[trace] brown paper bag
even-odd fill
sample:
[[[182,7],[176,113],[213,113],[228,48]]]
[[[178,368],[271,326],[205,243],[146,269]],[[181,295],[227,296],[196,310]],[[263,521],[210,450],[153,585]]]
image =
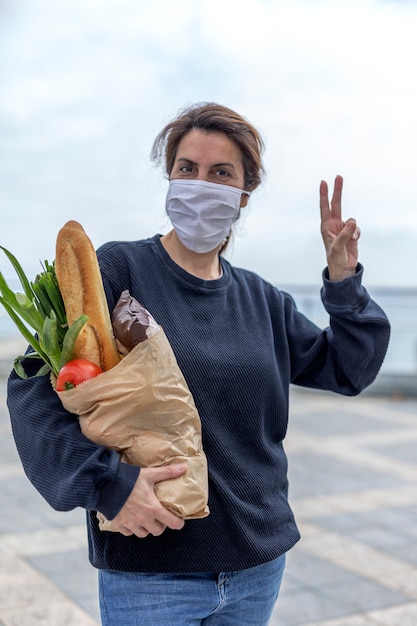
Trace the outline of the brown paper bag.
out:
[[[202,447],[200,419],[193,398],[162,327],[158,331],[149,338],[135,346],[115,367],[69,390],[58,393],[64,407],[69,411],[79,416],[81,430],[86,437],[98,444],[116,450],[120,453],[122,461],[142,467],[153,467],[178,462],[186,462],[187,472],[182,476],[155,484],[155,491],[158,498],[165,507],[184,519],[196,519],[209,515],[207,461]],[[113,530],[110,523],[99,513],[100,526],[101,530]]]

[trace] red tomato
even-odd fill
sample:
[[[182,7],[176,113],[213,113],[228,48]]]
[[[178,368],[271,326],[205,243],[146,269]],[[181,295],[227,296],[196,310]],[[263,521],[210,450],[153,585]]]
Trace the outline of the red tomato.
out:
[[[102,373],[102,369],[97,365],[91,361],[84,359],[75,359],[66,363],[59,371],[56,383],[56,391],[63,391],[74,388],[80,383],[95,377],[101,373]]]

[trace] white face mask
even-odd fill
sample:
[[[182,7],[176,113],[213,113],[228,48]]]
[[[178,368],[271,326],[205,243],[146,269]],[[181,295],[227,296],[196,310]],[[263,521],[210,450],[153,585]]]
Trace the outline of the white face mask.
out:
[[[232,225],[238,217],[242,194],[250,195],[249,192],[227,185],[207,182],[200,180],[189,180],[175,179],[170,181],[166,199],[166,211],[177,234],[183,244],[190,250],[200,253],[212,251],[229,235]]]

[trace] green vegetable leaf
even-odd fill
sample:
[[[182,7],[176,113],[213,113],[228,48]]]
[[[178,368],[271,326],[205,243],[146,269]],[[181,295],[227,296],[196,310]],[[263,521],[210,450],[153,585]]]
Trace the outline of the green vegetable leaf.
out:
[[[36,309],[33,303],[33,292],[31,298],[28,298],[26,294],[15,294],[9,287],[3,275],[0,272],[0,292],[2,295],[2,303],[6,302],[10,308],[14,309],[18,315],[24,319],[36,332],[40,332],[43,325],[43,318]]]
[[[12,253],[2,246],[0,247],[4,252],[13,266],[18,276],[23,289],[28,299],[33,300],[33,294],[30,283],[24,271],[16,257]]]
[[[23,356],[18,356],[14,361],[14,369],[21,378],[28,378],[23,363],[25,359],[36,359],[43,362],[34,376],[40,376],[52,371],[56,376],[64,364],[75,357],[75,347],[78,336],[88,322],[88,316],[82,314],[68,329],[68,324],[64,304],[55,271],[55,262],[51,263],[45,260],[42,273],[38,274],[33,282],[29,281],[16,257],[5,248],[0,246],[13,266],[18,276],[23,289],[23,293],[14,293],[0,272],[0,302],[22,335],[34,350]]]
[[[40,343],[42,349],[48,356],[53,373],[57,375],[59,371],[60,367],[61,348],[60,348],[57,329],[57,321],[55,312],[51,309],[50,317],[45,317],[42,335]]]
[[[60,363],[60,368],[66,363],[74,358],[74,353],[76,341],[80,333],[86,325],[89,319],[87,315],[82,315],[74,321],[66,332],[62,347]]]
[[[29,378],[23,366],[22,361],[29,359],[35,359],[41,362],[40,367],[34,375],[34,377],[42,376],[48,374],[51,370],[49,366],[41,360],[38,354],[33,352],[23,355],[17,356],[14,360],[13,368],[16,373],[20,378],[25,379]]]
[[[20,318],[10,306],[4,298],[0,297],[0,303],[2,304],[12,320],[15,324],[20,332],[26,340],[32,347],[34,350],[48,365],[50,368],[50,362],[47,354],[43,351],[39,342],[35,335],[27,328]]]

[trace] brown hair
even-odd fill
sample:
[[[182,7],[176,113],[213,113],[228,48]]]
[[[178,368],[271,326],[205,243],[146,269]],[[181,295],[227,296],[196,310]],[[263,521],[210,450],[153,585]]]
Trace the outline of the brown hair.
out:
[[[240,149],[242,156],[244,171],[245,190],[252,191],[260,184],[264,170],[262,162],[262,155],[264,148],[264,142],[260,134],[246,119],[227,107],[214,103],[197,103],[180,111],[179,115],[165,126],[155,139],[151,153],[151,159],[156,162],[164,161],[166,172],[169,176],[173,167],[179,143],[188,132],[193,129],[199,129],[209,132],[221,132],[228,136]]]

